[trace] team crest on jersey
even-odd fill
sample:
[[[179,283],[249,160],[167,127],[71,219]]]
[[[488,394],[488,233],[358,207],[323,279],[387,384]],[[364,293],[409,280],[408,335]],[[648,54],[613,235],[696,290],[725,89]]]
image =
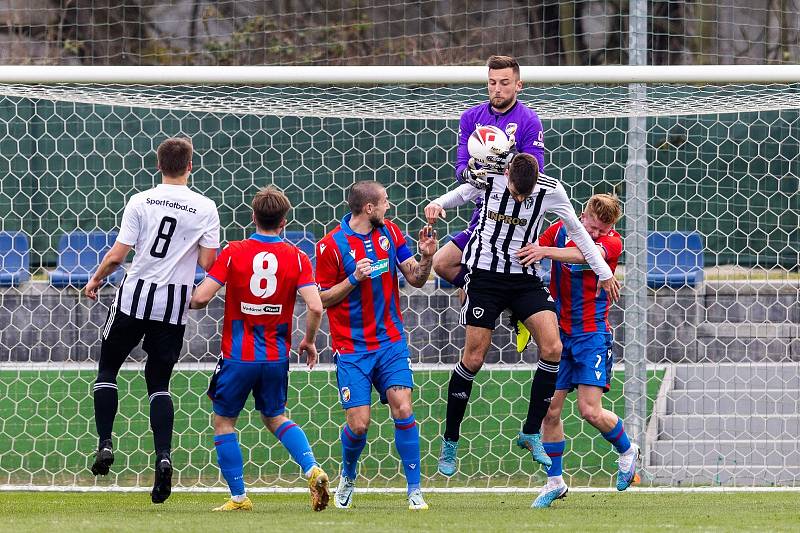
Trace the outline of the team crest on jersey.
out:
[[[525,198],[524,203],[526,209],[530,209],[532,207],[533,203],[533,197],[531,196],[527,196],[529,197]]]
[[[480,307],[474,307],[472,311],[473,314],[475,318],[479,318],[478,319],[482,317],[484,313],[484,309]]]
[[[516,131],[518,126],[517,123],[510,123],[505,127],[505,131],[506,135],[510,137],[515,134]]]
[[[341,392],[342,401],[345,402],[349,402],[351,397],[351,393],[350,392],[349,387],[342,387],[340,392]]]
[[[388,238],[386,236],[383,236],[379,237],[379,244],[381,248],[385,251],[388,251],[390,247],[390,243]]]

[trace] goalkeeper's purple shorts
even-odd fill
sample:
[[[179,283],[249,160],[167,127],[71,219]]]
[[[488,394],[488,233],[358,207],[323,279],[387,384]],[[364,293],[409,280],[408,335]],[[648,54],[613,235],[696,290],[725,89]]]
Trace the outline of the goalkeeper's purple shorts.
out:
[[[472,234],[478,223],[479,219],[481,206],[477,204],[467,228],[453,236],[452,241],[459,249],[463,251],[467,244]]]

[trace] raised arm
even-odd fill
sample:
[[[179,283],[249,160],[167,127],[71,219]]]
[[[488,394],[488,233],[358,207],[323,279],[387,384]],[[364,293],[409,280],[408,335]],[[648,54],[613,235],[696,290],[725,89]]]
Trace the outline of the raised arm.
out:
[[[486,193],[468,184],[463,184],[430,202],[424,209],[425,214],[428,224],[432,224],[440,218],[444,219],[446,215],[445,209],[462,206]]]
[[[409,284],[417,288],[421,288],[425,284],[429,277],[432,267],[432,259],[438,248],[438,240],[436,231],[429,226],[426,226],[420,230],[419,235],[418,246],[421,256],[418,262],[416,258],[411,257],[399,264],[399,268]]]

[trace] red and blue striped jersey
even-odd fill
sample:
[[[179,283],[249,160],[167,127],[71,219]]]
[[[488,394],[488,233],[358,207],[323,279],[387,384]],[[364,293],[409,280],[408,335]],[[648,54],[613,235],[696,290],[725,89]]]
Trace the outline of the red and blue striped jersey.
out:
[[[608,321],[609,305],[608,296],[604,290],[599,296],[595,296],[598,282],[598,277],[587,264],[570,264],[552,260],[550,284],[550,291],[555,300],[561,330],[568,335],[598,332],[611,332]],[[622,251],[622,238],[613,228],[608,234],[601,236],[594,242],[605,251],[607,265],[614,272]],[[575,243],[570,240],[562,222],[560,221],[545,230],[538,239],[539,245],[549,247],[576,247]]]
[[[379,350],[405,338],[400,305],[397,271],[400,264],[412,256],[403,234],[396,224],[387,219],[383,228],[374,228],[366,235],[356,233],[349,227],[350,213],[342,219],[341,223],[316,244],[316,279],[321,291],[327,290],[348,278],[355,270],[356,262],[368,256],[372,261],[372,276],[362,281],[341,302],[327,308],[333,351],[340,353],[361,353]]]
[[[291,347],[291,336],[294,307],[298,288],[315,284],[311,263],[307,255],[295,246],[285,242],[281,237],[253,234],[248,240],[231,242],[220,254],[207,275],[222,285],[226,285],[225,306],[221,350],[224,358],[241,362],[284,362],[288,360]]]

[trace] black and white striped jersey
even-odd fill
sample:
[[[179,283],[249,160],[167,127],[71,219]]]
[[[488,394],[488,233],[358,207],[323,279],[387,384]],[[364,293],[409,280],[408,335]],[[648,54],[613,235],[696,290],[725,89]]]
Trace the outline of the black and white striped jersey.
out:
[[[111,311],[119,311],[129,316],[141,319],[162,321],[174,324],[186,324],[185,315],[192,291],[200,246],[215,249],[219,247],[219,218],[215,202],[181,185],[161,184],[152,189],[133,195],[125,207],[117,241],[134,247],[136,254],[119,289]]]
[[[536,240],[543,227],[545,213],[553,213],[563,221],[569,235],[587,259],[589,264],[602,280],[610,278],[612,273],[577,216],[560,181],[554,178],[540,174],[531,195],[522,202],[516,202],[508,188],[506,176],[490,174],[487,178],[489,184],[484,191],[466,183],[433,201],[445,208],[456,207],[483,197],[479,221],[463,253],[463,262],[468,268],[504,273],[518,273],[535,274],[535,268],[522,266],[516,254],[523,246]]]

